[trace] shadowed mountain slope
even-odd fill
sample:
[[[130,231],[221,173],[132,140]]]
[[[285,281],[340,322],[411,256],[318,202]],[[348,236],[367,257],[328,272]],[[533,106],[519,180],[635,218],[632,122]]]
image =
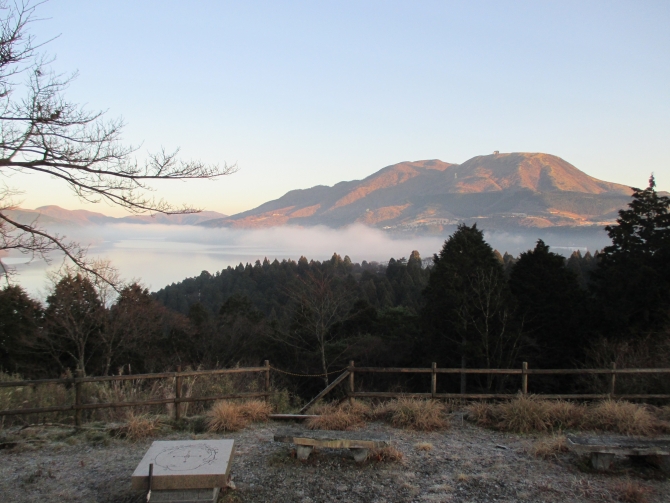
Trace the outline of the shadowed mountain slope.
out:
[[[357,222],[390,230],[438,230],[462,221],[477,221],[489,228],[601,225],[616,219],[616,211],[627,204],[632,192],[629,187],[596,179],[587,175],[559,157],[540,153],[509,153],[475,157],[459,165],[436,160],[405,162],[386,167],[362,180],[342,182],[331,187],[323,186],[291,191],[280,198],[248,211],[226,218],[211,220],[200,224],[213,227],[262,228],[287,224],[298,225],[323,225],[339,227]]]

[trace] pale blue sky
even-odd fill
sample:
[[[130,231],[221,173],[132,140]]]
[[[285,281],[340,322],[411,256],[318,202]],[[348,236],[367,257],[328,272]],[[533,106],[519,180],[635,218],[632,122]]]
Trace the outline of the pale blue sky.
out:
[[[293,189],[362,178],[387,165],[402,161],[437,158],[456,163],[494,151],[542,151],[560,156],[594,177],[644,187],[650,171],[655,171],[660,189],[670,191],[670,1],[560,1],[504,2],[393,1],[233,2],[51,0],[37,11],[45,20],[33,25],[32,32],[41,40],[61,34],[46,49],[58,57],[53,67],[60,72],[80,71],[68,95],[94,109],[107,109],[110,117],[124,117],[128,143],[143,143],[142,151],[181,146],[184,157],[239,164],[239,173],[216,182],[162,183],[158,190],[175,202],[187,202],[226,213],[244,211]],[[54,204],[120,214],[105,206],[80,205],[74,197],[41,178],[15,179],[26,190],[23,207]]]

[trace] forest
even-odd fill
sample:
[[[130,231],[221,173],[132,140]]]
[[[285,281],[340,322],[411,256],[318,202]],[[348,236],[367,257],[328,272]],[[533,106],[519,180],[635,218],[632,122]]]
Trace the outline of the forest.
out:
[[[374,262],[355,263],[335,253],[330,260],[320,262],[307,259],[257,262],[189,278],[153,293],[133,282],[114,292],[84,274],[71,271],[56,279],[44,305],[29,297],[20,286],[8,285],[0,291],[0,371],[32,378],[49,378],[79,370],[88,375],[157,372],[183,367],[208,368],[254,365],[266,360],[286,371],[320,376],[322,387],[331,374],[354,360],[359,366],[428,367],[435,361],[440,367],[517,368],[525,361],[533,368],[607,367],[614,361],[620,367],[659,367],[670,366],[670,198],[657,194],[653,177],[645,190],[635,189],[629,207],[620,211],[617,223],[606,228],[613,244],[594,254],[574,252],[567,260],[538,239],[536,247],[515,257],[492,249],[477,226],[460,225],[425,268],[418,252],[381,264]],[[501,390],[510,385],[506,380],[484,376],[467,382],[468,390]],[[585,386],[579,380],[540,381],[541,390]],[[464,389],[467,383],[445,380],[443,386]],[[412,380],[399,384],[388,381],[384,385],[412,387]],[[644,386],[665,387],[663,383],[647,380]]]

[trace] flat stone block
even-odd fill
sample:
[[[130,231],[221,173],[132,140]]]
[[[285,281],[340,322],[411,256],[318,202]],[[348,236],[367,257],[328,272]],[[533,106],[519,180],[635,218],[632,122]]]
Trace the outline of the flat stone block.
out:
[[[153,463],[152,494],[152,501],[154,493],[160,491],[176,491],[169,497],[176,497],[177,492],[192,489],[201,489],[209,491],[207,498],[211,499],[214,488],[225,487],[228,482],[234,447],[234,440],[193,440],[189,441],[154,441],[132,476],[132,488],[139,490],[148,490],[149,472],[149,465]],[[190,501],[192,500],[172,500],[162,501]]]
[[[352,452],[353,457],[356,462],[361,463],[365,461],[367,459],[369,451],[368,449],[360,448],[353,448],[349,450]]]
[[[150,503],[205,503],[209,502],[214,503],[217,501],[220,491],[219,487],[211,489],[172,490],[152,490]]]
[[[597,470],[608,470],[614,458],[614,454],[604,453],[591,453],[591,463],[593,468]]]
[[[300,460],[307,460],[309,456],[313,450],[313,447],[309,446],[302,445],[298,445],[296,446],[296,450],[297,458]]]

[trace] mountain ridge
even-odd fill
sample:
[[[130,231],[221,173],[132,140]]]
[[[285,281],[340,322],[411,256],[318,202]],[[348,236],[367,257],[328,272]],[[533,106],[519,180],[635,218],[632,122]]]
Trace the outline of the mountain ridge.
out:
[[[477,221],[485,227],[495,229],[522,227],[536,227],[602,225],[615,221],[618,210],[628,203],[632,191],[630,187],[593,178],[558,156],[542,153],[496,153],[489,155],[476,156],[459,165],[438,160],[406,161],[385,167],[363,179],[337,183],[331,187],[323,186],[293,190],[277,199],[229,217],[202,222],[206,227],[264,228],[290,224],[303,226],[324,225],[335,228],[358,223],[393,231],[421,230],[438,231],[461,222]]]

